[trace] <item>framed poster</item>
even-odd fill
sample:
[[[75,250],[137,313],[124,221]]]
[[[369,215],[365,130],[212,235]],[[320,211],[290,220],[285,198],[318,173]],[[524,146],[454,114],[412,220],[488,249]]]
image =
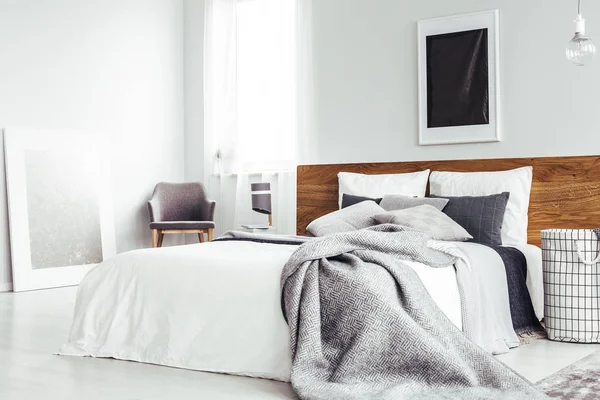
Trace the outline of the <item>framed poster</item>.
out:
[[[91,268],[116,253],[110,184],[109,157],[108,144],[103,138],[82,133],[67,133],[48,130],[4,129],[4,137],[12,267],[14,292],[77,285]]]
[[[499,10],[426,20],[418,22],[419,116],[419,145],[430,145],[487,142],[500,142],[500,128],[499,107],[500,103],[499,66]]]

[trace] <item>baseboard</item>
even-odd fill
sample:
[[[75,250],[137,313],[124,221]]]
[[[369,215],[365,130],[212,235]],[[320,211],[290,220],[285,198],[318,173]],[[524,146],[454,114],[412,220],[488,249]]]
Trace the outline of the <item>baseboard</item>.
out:
[[[13,291],[13,284],[11,283],[0,283],[0,292],[9,292]]]

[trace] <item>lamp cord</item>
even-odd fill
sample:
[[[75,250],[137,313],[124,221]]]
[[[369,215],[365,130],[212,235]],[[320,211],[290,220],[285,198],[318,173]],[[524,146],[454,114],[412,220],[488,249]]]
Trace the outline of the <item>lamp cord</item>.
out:
[[[578,0],[578,15],[581,15],[581,0]]]

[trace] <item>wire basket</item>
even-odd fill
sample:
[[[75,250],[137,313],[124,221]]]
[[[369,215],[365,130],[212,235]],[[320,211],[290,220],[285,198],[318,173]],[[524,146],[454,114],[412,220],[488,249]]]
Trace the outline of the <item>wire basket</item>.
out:
[[[541,231],[544,290],[544,317],[549,339],[557,341],[585,343],[600,343],[600,244],[598,230],[580,230],[553,229]]]

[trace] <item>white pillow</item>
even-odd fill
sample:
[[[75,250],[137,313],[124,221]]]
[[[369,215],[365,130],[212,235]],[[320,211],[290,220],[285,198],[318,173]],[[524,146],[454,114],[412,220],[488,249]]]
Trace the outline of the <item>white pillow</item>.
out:
[[[342,172],[338,173],[339,187],[339,207],[341,208],[343,193],[347,194],[375,198],[381,198],[388,194],[422,197],[425,196],[430,169],[420,172],[400,174],[376,175],[370,175]]]
[[[381,223],[387,224],[388,223],[407,227],[430,234],[433,239],[447,241],[466,241],[473,238],[464,228],[441,211],[435,207],[430,205],[422,205],[415,207],[392,211],[374,216],[374,218]]]
[[[533,172],[533,167],[524,167],[512,170],[497,172],[477,172],[467,173],[439,172],[435,171],[431,173],[430,182],[430,194],[438,196],[484,196],[506,192],[510,193],[502,228],[502,240],[504,245],[516,245],[527,244],[528,212]]]

